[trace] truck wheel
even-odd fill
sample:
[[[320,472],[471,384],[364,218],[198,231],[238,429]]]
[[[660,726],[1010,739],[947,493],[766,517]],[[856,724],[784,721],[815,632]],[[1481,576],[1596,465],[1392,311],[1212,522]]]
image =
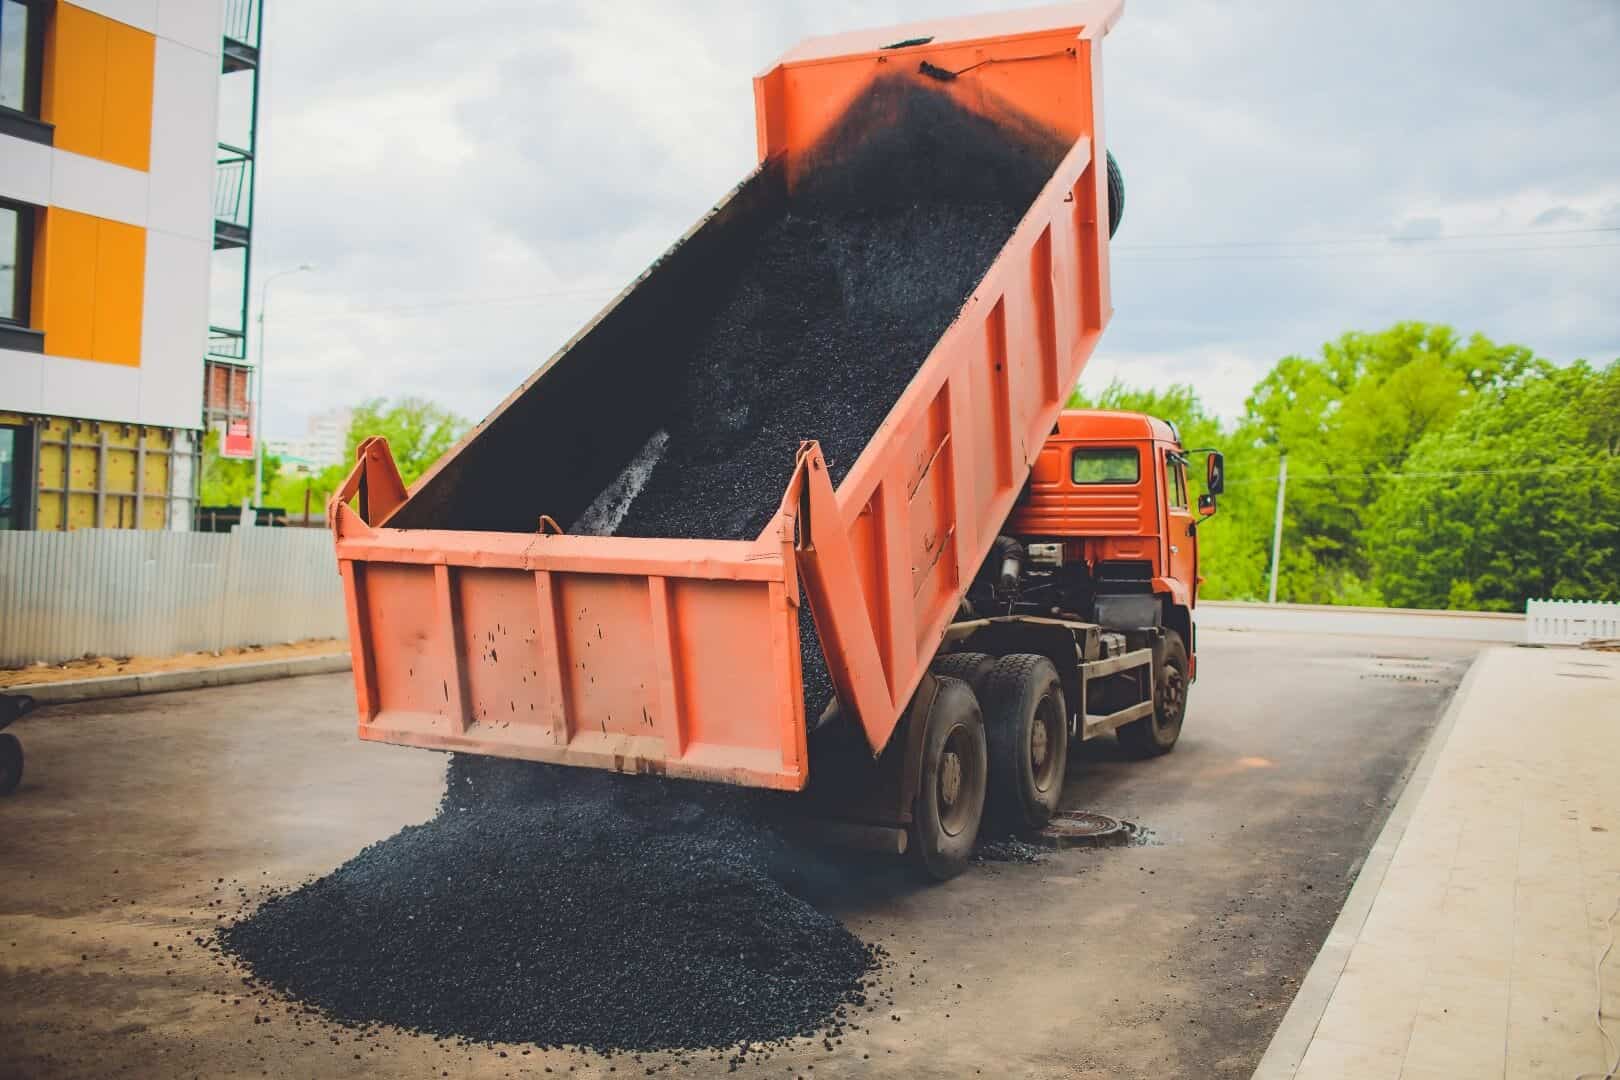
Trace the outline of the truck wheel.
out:
[[[922,750],[919,783],[908,839],[908,850],[919,870],[933,880],[946,881],[965,870],[976,842],[984,806],[987,777],[987,757],[984,726],[977,699],[967,684],[955,678],[937,678],[937,691],[927,714]]]
[[[1117,732],[1119,740],[1128,752],[1137,757],[1153,757],[1169,752],[1177,742],[1182,729],[1187,699],[1187,654],[1180,635],[1176,631],[1166,630],[1163,661],[1156,672],[1154,693],[1155,709],[1152,715],[1123,726]]]
[[[1012,654],[999,659],[983,686],[981,697],[989,748],[991,808],[996,820],[1016,830],[1029,831],[1044,827],[1058,808],[1066,771],[1069,725],[1061,683],[1055,667],[1047,657],[1034,654]]]
[[[958,652],[936,656],[931,665],[931,670],[935,675],[959,679],[967,684],[979,696],[985,680],[996,665],[997,659],[989,654],[974,652]]]
[[[9,795],[19,786],[23,773],[24,757],[21,742],[16,736],[8,734],[0,734],[0,795]]]

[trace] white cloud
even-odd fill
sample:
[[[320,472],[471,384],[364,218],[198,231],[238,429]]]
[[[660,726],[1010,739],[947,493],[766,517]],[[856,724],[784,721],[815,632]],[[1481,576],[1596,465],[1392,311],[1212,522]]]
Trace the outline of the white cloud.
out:
[[[1376,243],[1320,244],[1428,232],[1525,231],[1620,225],[1620,149],[1611,136],[1620,96],[1611,61],[1620,48],[1620,10],[1604,0],[1569,0],[1554,19],[1528,20],[1509,3],[1218,4],[1136,0],[1106,44],[1106,137],[1124,166],[1129,202],[1114,273],[1115,320],[1086,381],[1192,382],[1220,413],[1237,413],[1251,382],[1281,354],[1310,351],[1341,332],[1419,317],[1531,345],[1555,360],[1620,355],[1620,314],[1612,301],[1620,249],[1437,255],[1435,236],[1394,257]],[[699,4],[486,2],[417,10],[375,0],[332,5],[285,0],[268,6],[256,266],[261,274],[312,261],[322,269],[278,282],[271,325],[268,408],[272,434],[293,433],[307,414],[373,394],[421,393],[475,418],[494,405],[754,163],[752,76],[804,35],[1016,4],[950,0]],[[1620,233],[1562,234],[1547,244],[1620,243]],[[1487,246],[1530,247],[1525,238]]]

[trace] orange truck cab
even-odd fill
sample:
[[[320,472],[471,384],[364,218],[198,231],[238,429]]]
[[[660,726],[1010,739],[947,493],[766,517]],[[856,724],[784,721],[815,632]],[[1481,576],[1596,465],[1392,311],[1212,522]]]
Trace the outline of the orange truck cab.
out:
[[[1193,451],[1206,455],[1205,493],[1194,502],[1190,494],[1189,458],[1172,423],[1142,414],[1101,410],[1065,410],[1034,464],[1030,480],[1002,531],[1021,544],[1028,568],[1021,594],[1021,604],[1078,614],[1113,629],[1156,627],[1177,635],[1187,654],[1189,681],[1196,676],[1194,611],[1199,583],[1197,523],[1213,513],[1224,479],[1223,457],[1216,451]]]

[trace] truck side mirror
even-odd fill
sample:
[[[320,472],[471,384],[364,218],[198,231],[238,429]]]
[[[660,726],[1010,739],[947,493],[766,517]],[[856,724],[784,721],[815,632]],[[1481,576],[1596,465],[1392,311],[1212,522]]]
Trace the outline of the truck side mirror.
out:
[[[1224,490],[1224,455],[1218,451],[1209,451],[1206,460],[1206,486],[1208,493],[1212,496],[1222,494]]]
[[[1207,493],[1199,496],[1197,505],[1199,516],[1203,518],[1207,518],[1213,516],[1216,511],[1216,501],[1213,495]]]

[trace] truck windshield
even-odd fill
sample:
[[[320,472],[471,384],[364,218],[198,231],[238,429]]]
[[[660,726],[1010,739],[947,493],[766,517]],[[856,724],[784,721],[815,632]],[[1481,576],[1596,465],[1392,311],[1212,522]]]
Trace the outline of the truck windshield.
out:
[[[1082,448],[1074,451],[1072,461],[1072,483],[1077,484],[1135,484],[1140,476],[1138,452],[1135,448],[1123,447],[1119,448]]]

